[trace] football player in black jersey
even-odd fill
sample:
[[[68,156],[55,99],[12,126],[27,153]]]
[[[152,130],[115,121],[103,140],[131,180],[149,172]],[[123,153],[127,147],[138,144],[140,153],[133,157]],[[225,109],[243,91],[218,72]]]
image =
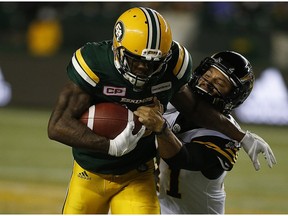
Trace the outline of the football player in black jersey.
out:
[[[191,77],[192,69],[192,57],[185,47],[173,40],[171,30],[166,20],[156,11],[150,8],[136,7],[128,10],[121,14],[114,26],[113,40],[87,43],[82,47],[75,51],[67,68],[67,73],[70,80],[60,93],[58,100],[52,113],[48,125],[48,138],[72,147],[73,155],[75,162],[67,196],[64,206],[63,213],[107,213],[110,207],[111,213],[139,214],[160,213],[159,204],[156,193],[153,172],[154,168],[153,159],[156,153],[155,138],[154,132],[144,136],[145,130],[144,126],[136,135],[132,135],[133,122],[128,122],[126,128],[113,140],[97,135],[79,121],[80,116],[93,104],[104,102],[116,102],[126,106],[134,112],[138,107],[153,104],[153,98],[157,97],[164,107],[170,102],[185,115],[189,115],[197,125],[217,130],[239,141],[246,136],[245,132],[238,129],[222,114],[214,109],[204,100],[195,99],[187,84]],[[252,145],[254,138],[250,136],[252,140],[246,141]]]
[[[157,134],[159,154],[163,159],[159,159],[159,192],[158,196],[160,201],[162,214],[225,214],[225,202],[224,179],[228,171],[231,170],[236,162],[241,145],[248,152],[258,148],[259,143],[255,142],[253,147],[247,145],[247,143],[241,143],[217,131],[197,126],[191,124],[191,120],[180,113],[169,103],[163,118],[161,114],[162,109],[159,101],[155,101],[157,109],[146,108],[140,107],[135,113],[139,115],[140,121],[144,122],[151,130],[160,132],[159,128],[163,128],[164,118],[168,122],[164,124],[164,132]],[[200,97],[205,99],[217,110],[227,117],[234,125],[240,129],[240,127],[230,114],[232,110],[242,104],[249,95],[252,89],[254,81],[254,75],[250,64],[247,59],[240,54],[232,51],[224,51],[215,54],[210,57],[205,58],[192,74],[192,78],[189,84],[193,92]],[[270,167],[276,162],[275,158],[272,151],[266,143],[267,148],[265,155]],[[258,138],[262,143],[266,142],[259,137]],[[165,128],[167,123],[169,128]],[[172,132],[177,135],[175,137]]]

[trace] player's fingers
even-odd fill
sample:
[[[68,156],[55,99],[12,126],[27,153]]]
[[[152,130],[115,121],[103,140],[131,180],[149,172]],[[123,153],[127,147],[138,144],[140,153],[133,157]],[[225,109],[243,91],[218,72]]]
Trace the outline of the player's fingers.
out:
[[[276,158],[272,152],[271,157],[271,159],[273,164],[277,164],[277,162]]]
[[[128,119],[127,117],[128,121],[128,122],[133,121],[134,116],[132,111],[128,110]]]
[[[149,112],[152,108],[148,106],[141,106],[139,107],[138,107],[136,111],[138,112],[136,113],[142,113]]]
[[[142,137],[144,135],[146,128],[143,124],[142,126],[138,133],[137,132],[137,137]]]
[[[260,163],[258,159],[257,160],[253,162],[254,167],[256,171],[260,170]]]
[[[156,107],[161,114],[163,114],[164,111],[164,107],[163,106],[157,98],[158,97],[155,97],[153,98],[155,107]]]
[[[269,145],[267,145],[267,148],[264,154],[266,161],[267,159],[268,165],[271,169],[273,165],[274,164],[278,163],[276,161],[276,159],[271,148],[270,149]]]
[[[135,128],[135,124],[134,121],[128,121],[127,123],[127,127],[125,128],[129,128],[127,130],[131,131]]]
[[[275,164],[277,163],[276,158],[271,148],[268,146],[268,150],[272,163]]]
[[[273,164],[272,166],[271,156],[270,158],[270,152],[269,154],[268,149],[264,154],[264,156],[267,162],[269,167],[272,168]]]

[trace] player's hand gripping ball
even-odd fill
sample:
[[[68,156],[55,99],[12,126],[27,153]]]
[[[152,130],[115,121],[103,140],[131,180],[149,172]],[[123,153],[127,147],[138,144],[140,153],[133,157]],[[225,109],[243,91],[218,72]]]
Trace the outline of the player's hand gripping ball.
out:
[[[91,106],[82,116],[79,120],[82,122],[98,135],[103,136],[109,139],[114,139],[118,135],[126,128],[128,119],[128,112],[132,112],[121,104],[109,102],[105,102],[103,103],[99,103]],[[138,121],[138,117],[132,113],[133,115],[133,120],[135,124],[132,134],[136,134],[141,128],[143,124]]]

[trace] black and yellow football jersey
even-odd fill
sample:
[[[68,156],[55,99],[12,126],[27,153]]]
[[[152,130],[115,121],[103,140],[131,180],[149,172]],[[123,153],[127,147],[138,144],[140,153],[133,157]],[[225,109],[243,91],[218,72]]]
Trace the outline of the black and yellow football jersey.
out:
[[[164,115],[171,129],[175,132],[178,139],[182,142],[183,146],[180,152],[170,159],[160,159],[157,164],[158,166],[157,175],[158,185],[158,198],[161,203],[161,214],[224,214],[225,199],[224,180],[226,175],[233,167],[237,159],[240,147],[239,143],[221,133],[216,131],[198,127],[188,124],[185,118],[172,106],[168,105],[168,110]],[[239,126],[235,120],[230,116],[226,116],[237,126]]]
[[[175,161],[176,157],[165,161],[173,168],[179,169],[184,169],[194,171],[201,171],[203,175],[209,179],[215,179],[219,177],[225,171],[230,171],[233,167],[238,157],[238,153],[240,148],[240,143],[217,131],[212,130],[204,128],[200,128],[196,126],[192,126],[184,117],[183,115],[176,111],[176,112],[165,113],[164,115],[170,124],[172,130],[184,145],[184,147],[188,153],[188,159],[185,163],[181,163],[181,168],[178,163]],[[232,116],[229,115],[228,117],[239,129],[240,127],[237,123]]]
[[[126,105],[130,110],[134,111],[140,106],[151,104],[155,95],[165,108],[174,94],[190,79],[192,71],[192,60],[191,56],[183,46],[174,41],[172,45],[172,56],[168,63],[164,73],[158,73],[162,74],[157,81],[150,83],[144,90],[139,92],[133,91],[133,87],[131,83],[124,79],[120,73],[116,68],[114,64],[114,57],[112,49],[112,40],[97,43],[95,42],[86,44],[75,52],[67,68],[67,72],[70,79],[93,97],[94,103],[109,102],[115,102]],[[140,139],[135,149],[126,155],[119,157],[110,156],[105,154],[97,153],[78,148],[73,148],[73,155],[78,164],[85,169],[95,172],[105,174],[122,174],[137,167],[141,164],[146,162],[155,156],[156,151],[154,134],[148,136]]]

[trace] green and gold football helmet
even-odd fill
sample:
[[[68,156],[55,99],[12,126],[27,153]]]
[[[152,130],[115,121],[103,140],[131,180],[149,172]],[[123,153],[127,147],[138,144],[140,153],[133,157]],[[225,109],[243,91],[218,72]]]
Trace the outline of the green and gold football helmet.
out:
[[[133,86],[135,90],[141,91],[148,82],[159,77],[165,69],[166,64],[171,54],[172,35],[170,26],[164,18],[156,11],[149,8],[139,7],[135,7],[124,12],[118,19],[115,24],[114,29],[113,41],[114,61],[116,67],[126,80],[128,80]],[[135,64],[143,64],[145,68],[145,74],[140,75],[132,71]]]

